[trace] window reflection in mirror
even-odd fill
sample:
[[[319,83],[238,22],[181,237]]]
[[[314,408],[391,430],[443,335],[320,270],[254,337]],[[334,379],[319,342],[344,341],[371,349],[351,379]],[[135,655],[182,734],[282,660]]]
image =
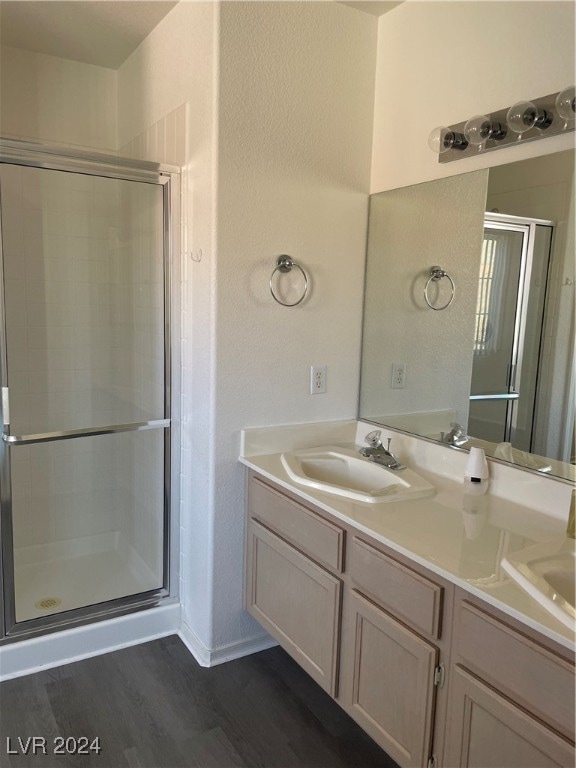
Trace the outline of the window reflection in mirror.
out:
[[[574,478],[574,295],[575,291],[574,236],[574,151],[567,151],[372,195],[370,204],[359,418],[464,448],[481,444],[489,455],[544,473]],[[455,299],[444,311],[432,311],[425,302],[424,289],[432,266],[440,266],[456,283]],[[448,279],[431,284],[433,302],[442,307],[449,296]],[[397,388],[391,371],[397,362],[406,365],[405,387]]]

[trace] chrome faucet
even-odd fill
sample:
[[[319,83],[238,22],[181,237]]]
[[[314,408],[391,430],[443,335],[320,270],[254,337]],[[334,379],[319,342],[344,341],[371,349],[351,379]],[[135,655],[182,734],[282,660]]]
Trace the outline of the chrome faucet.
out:
[[[364,456],[375,462],[393,470],[401,470],[406,468],[405,465],[401,464],[390,450],[391,437],[387,441],[387,447],[385,448],[380,440],[381,430],[374,430],[366,435],[365,439],[369,446],[360,448],[359,453]]]
[[[451,428],[450,432],[446,434],[441,431],[441,442],[454,446],[460,446],[467,442],[469,438],[464,427],[455,421],[450,423]]]

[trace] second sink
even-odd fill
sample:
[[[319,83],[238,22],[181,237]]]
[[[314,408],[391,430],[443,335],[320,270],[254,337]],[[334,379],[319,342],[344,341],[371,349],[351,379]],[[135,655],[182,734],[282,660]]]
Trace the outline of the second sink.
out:
[[[373,503],[389,502],[430,496],[435,493],[434,487],[416,473],[408,468],[399,472],[387,468],[359,455],[356,450],[335,446],[325,446],[285,452],[281,456],[281,461],[288,475],[294,482],[358,501]]]
[[[566,626],[574,630],[576,618],[576,594],[575,579],[576,545],[573,539],[561,537],[550,541],[545,541],[508,556],[502,560],[502,566],[509,576],[537,602]]]

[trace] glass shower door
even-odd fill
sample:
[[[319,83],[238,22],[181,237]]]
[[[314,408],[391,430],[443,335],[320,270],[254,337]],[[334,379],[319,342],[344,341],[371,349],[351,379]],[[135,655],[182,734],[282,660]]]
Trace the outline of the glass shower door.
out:
[[[476,310],[474,348],[468,430],[473,436],[498,443],[509,440],[512,402],[520,396],[515,387],[515,365],[521,308],[518,301],[525,263],[527,229],[522,227],[507,229],[486,225],[484,229]]]
[[[553,229],[550,223],[527,219],[502,217],[499,221],[486,220],[480,268],[469,419],[469,433],[475,436],[498,443],[506,441],[524,452],[533,450],[537,396],[547,281]]]
[[[5,163],[0,166],[0,180],[4,303],[2,487],[3,559],[6,628],[26,622],[40,624],[51,615],[121,601],[129,596],[159,593],[166,585],[167,498],[164,472],[169,458],[169,421],[166,284],[165,177],[147,181]]]

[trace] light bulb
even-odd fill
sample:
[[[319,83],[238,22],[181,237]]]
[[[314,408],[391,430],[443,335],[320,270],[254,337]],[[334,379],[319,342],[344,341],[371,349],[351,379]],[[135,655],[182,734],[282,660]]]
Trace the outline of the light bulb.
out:
[[[534,127],[544,130],[550,126],[553,120],[553,116],[545,110],[538,108],[534,103],[527,101],[517,103],[508,109],[506,120],[508,127],[514,132],[520,135]]]
[[[490,136],[490,122],[487,116],[481,115],[476,115],[468,120],[464,128],[464,134],[469,142],[475,146],[479,146],[485,143]]]
[[[476,115],[468,120],[464,128],[464,134],[469,143],[480,147],[489,139],[502,140],[506,135],[507,131],[505,126],[498,122],[492,122],[488,116],[484,115]]]
[[[469,145],[463,134],[455,132],[444,126],[439,126],[432,131],[428,138],[428,144],[431,150],[439,154],[443,154],[451,149],[455,149],[464,150]]]
[[[556,108],[559,115],[565,120],[572,120],[576,118],[576,90],[574,86],[570,86],[559,92],[556,98]]]

